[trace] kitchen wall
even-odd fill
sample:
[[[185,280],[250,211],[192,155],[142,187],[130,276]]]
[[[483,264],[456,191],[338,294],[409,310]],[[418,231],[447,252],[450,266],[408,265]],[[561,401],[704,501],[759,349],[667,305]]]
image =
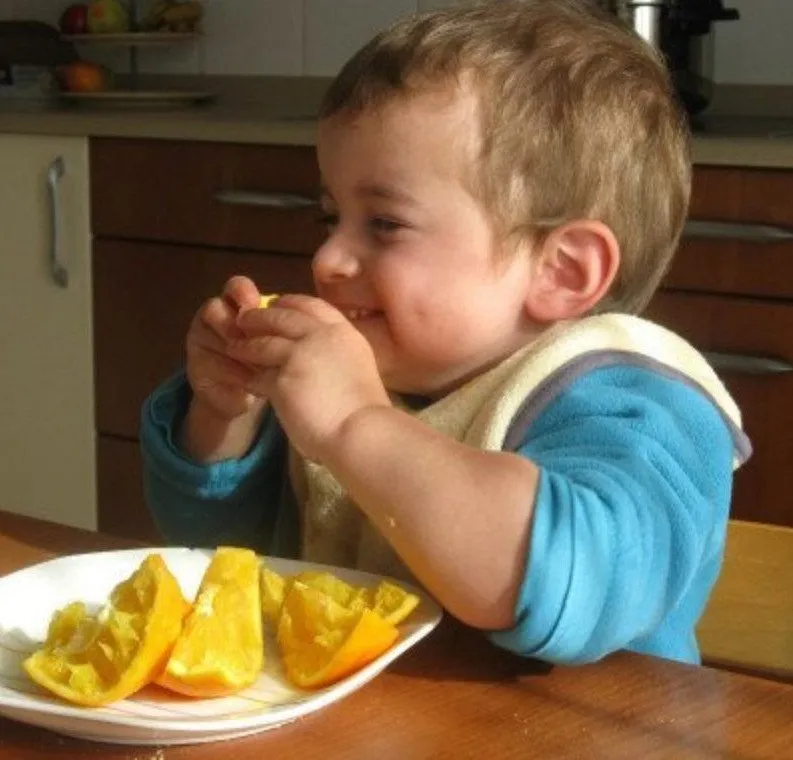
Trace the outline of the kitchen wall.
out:
[[[199,43],[165,49],[142,49],[139,56],[142,70],[154,73],[256,75],[332,75],[346,58],[377,30],[399,16],[430,8],[453,4],[456,0],[205,0],[207,38]],[[741,11],[741,21],[717,24],[715,60],[715,79],[721,83],[748,84],[793,84],[793,3],[788,0],[725,0],[725,5]],[[0,0],[0,18],[32,18],[54,23],[69,0]],[[121,50],[99,50],[93,46],[83,50],[83,55],[122,70],[128,65],[128,52]],[[148,0],[140,0],[144,9]]]

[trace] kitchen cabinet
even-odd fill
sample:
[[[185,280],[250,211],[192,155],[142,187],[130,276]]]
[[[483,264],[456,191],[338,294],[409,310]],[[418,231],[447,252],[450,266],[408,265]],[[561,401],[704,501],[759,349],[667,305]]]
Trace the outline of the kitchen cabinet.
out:
[[[0,386],[0,503],[10,511],[89,529],[97,526],[90,249],[88,144],[85,138],[0,134],[0,346],[2,350]]]
[[[737,473],[731,515],[738,519],[793,526],[793,505],[787,497],[790,487],[788,474],[793,457],[793,316],[793,171],[739,168],[697,167],[687,233],[662,287],[647,310],[647,316],[675,330],[707,355],[742,410],[745,429],[753,444],[753,457]]]
[[[312,292],[310,257],[324,235],[315,206],[318,178],[313,148],[115,139],[100,139],[91,143],[91,178],[94,239],[93,264],[95,330],[98,511],[100,530],[144,540],[158,540],[143,500],[138,434],[141,402],[160,383],[183,365],[183,344],[190,321],[203,301],[218,293],[224,282],[234,274],[248,274],[264,292]]]
[[[91,140],[91,203],[93,232],[93,298],[95,334],[98,520],[102,530],[145,540],[158,539],[143,502],[138,434],[140,405],[153,388],[183,364],[183,341],[194,311],[234,273],[248,273],[264,291],[311,291],[310,257],[324,234],[316,219],[317,171],[313,147],[102,138]],[[793,171],[697,166],[688,231],[676,259],[646,315],[679,332],[710,357],[741,408],[755,450],[752,459],[737,473],[732,513],[734,517],[793,526],[793,507],[786,502],[788,465],[793,459],[793,306],[793,182]]]

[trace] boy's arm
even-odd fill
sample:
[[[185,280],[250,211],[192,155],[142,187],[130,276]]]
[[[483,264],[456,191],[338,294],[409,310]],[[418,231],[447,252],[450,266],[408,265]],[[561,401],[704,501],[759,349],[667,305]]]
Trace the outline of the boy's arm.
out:
[[[424,586],[455,616],[476,628],[503,628],[512,625],[518,591],[523,578],[538,471],[533,462],[516,454],[481,451],[449,438],[400,410],[392,407],[369,407],[354,415],[344,426],[324,461],[358,506],[365,512]]]
[[[700,567],[712,533],[724,530],[730,494],[733,444],[727,427],[708,398],[681,382],[631,367],[595,371],[578,380],[552,403],[532,425],[520,454],[478,452],[441,436],[405,414],[392,409],[371,409],[349,420],[328,463],[356,501],[384,533],[416,575],[450,612],[476,627],[515,630],[510,646],[530,655],[549,638],[571,629],[579,633],[560,646],[558,658],[576,659],[594,639],[609,652],[652,629],[679,598]]]
[[[520,451],[541,466],[526,575],[516,606],[516,625],[510,630],[490,634],[496,643],[523,654],[558,662],[575,663],[595,660],[624,647],[692,661],[697,657],[694,627],[717,576],[721,562],[730,503],[736,441],[723,415],[707,396],[690,385],[642,368],[624,366],[603,369],[583,377],[537,419]],[[558,445],[566,430],[574,431],[566,446]]]
[[[208,464],[199,464],[183,453],[177,438],[191,399],[190,388],[181,373],[160,386],[145,402],[142,409],[140,434],[145,498],[158,528],[168,542],[192,546],[215,546],[222,543],[251,546],[260,550],[269,550],[278,517],[277,508],[285,470],[286,445],[284,437],[272,414],[265,417],[261,431],[247,454],[239,459],[228,459]]]

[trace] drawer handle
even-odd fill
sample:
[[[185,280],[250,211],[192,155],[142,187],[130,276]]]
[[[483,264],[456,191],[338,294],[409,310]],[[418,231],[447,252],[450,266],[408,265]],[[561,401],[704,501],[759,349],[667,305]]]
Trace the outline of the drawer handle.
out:
[[[56,285],[63,288],[68,287],[68,269],[62,257],[62,239],[60,197],[60,182],[65,173],[65,163],[62,157],[58,156],[51,163],[47,172],[47,185],[49,194],[51,222],[51,233],[49,259],[50,269],[52,278]]]
[[[317,206],[317,200],[306,196],[284,193],[269,193],[249,191],[231,191],[218,191],[213,197],[216,201],[229,205],[294,210],[313,207]]]
[[[762,243],[784,242],[793,240],[793,231],[782,227],[769,225],[696,220],[686,220],[682,236],[687,239],[703,238],[708,239],[723,239]]]
[[[704,356],[715,370],[719,371],[753,375],[772,375],[793,372],[793,365],[785,361],[772,358],[725,352],[704,352]]]

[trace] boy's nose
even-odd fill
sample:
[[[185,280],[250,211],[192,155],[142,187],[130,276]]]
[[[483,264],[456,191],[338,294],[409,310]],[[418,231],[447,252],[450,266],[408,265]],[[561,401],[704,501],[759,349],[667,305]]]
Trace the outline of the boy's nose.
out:
[[[355,277],[360,271],[360,260],[352,251],[349,245],[345,244],[338,236],[331,235],[320,247],[314,255],[312,267],[315,280],[325,282],[331,282]]]

